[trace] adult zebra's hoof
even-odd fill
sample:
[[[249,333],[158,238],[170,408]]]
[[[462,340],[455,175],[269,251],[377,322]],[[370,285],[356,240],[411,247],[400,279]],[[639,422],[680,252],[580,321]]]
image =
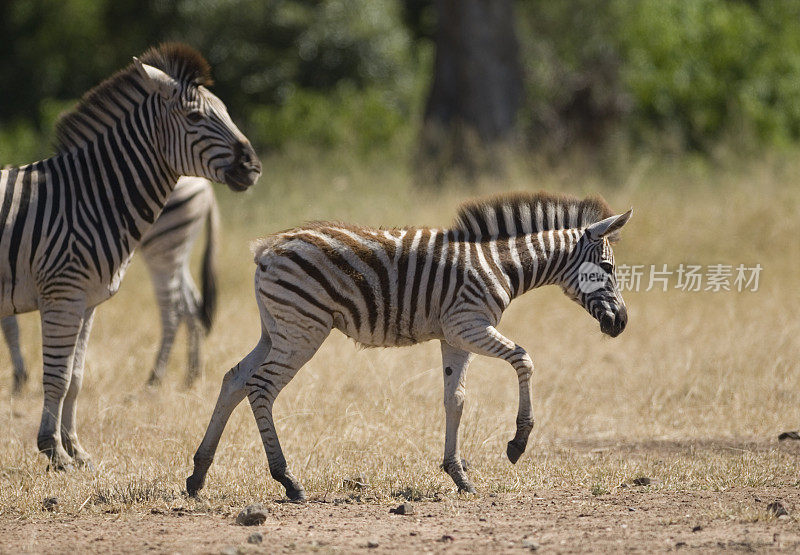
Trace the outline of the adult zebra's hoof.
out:
[[[509,460],[512,464],[516,464],[516,463],[525,451],[525,446],[520,446],[512,440],[508,442],[507,447],[507,456]]]

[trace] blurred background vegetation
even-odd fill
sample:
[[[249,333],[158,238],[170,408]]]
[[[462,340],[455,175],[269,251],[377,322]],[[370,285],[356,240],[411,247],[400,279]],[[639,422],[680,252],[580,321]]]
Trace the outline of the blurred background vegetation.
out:
[[[515,0],[7,0],[0,3],[0,157],[0,163],[20,164],[50,155],[53,121],[85,92],[147,48],[164,40],[182,40],[198,48],[212,64],[216,91],[260,152],[285,152],[296,148],[349,153],[361,158],[392,156],[412,164],[432,158],[439,161],[435,171],[461,165],[471,170],[498,167],[494,155],[484,165],[480,154],[499,145],[525,157],[553,157],[578,148],[600,158],[638,151],[711,155],[721,150],[752,153],[791,146],[800,139],[800,1],[794,0]]]

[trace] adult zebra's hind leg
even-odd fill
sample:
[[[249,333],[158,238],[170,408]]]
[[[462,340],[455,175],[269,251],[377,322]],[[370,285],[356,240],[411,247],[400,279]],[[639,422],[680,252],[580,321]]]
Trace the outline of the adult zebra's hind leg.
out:
[[[84,310],[80,303],[55,303],[43,306],[40,310],[41,316],[43,360],[43,384],[44,398],[42,416],[37,441],[38,449],[49,458],[51,469],[64,469],[70,466],[71,458],[62,445],[60,432],[63,402],[70,384],[72,370],[78,339],[83,323]]]
[[[79,443],[76,428],[77,397],[81,389],[83,377],[86,352],[93,321],[94,308],[89,308],[84,315],[83,322],[77,341],[69,385],[63,404],[61,422],[61,440],[66,452],[72,457],[76,464],[92,469],[91,459],[88,454]]]
[[[200,374],[202,369],[201,354],[202,339],[204,334],[200,313],[201,298],[187,266],[184,270],[181,290],[183,298],[182,303],[184,319],[187,325],[187,366],[185,380],[185,384],[187,388],[191,387]]]
[[[465,396],[465,387],[466,371],[472,357],[470,352],[453,347],[445,341],[441,341],[444,382],[444,403],[446,414],[446,429],[444,455],[442,467],[452,478],[460,491],[475,493],[474,487],[467,477],[460,457],[458,436],[459,428]]]
[[[21,392],[28,379],[28,375],[22,355],[20,347],[18,322],[15,316],[8,316],[0,320],[0,324],[11,356],[13,368],[13,385],[12,394],[16,395]]]
[[[246,383],[248,379],[258,367],[265,358],[270,350],[271,344],[269,335],[264,332],[259,342],[253,350],[224,376],[219,395],[209,424],[203,439],[193,458],[194,466],[192,475],[186,479],[186,488],[189,495],[195,496],[204,485],[206,475],[212,462],[222,434],[229,418],[234,409],[245,398],[247,391]]]
[[[450,326],[445,332],[446,341],[456,347],[481,355],[503,359],[512,365],[518,375],[519,389],[519,403],[516,421],[516,432],[514,437],[507,445],[507,456],[512,464],[516,463],[526,449],[529,436],[534,424],[531,405],[530,379],[533,371],[533,363],[527,352],[521,347],[502,335],[496,328],[488,323],[479,321],[466,323],[462,320],[459,325]]]
[[[181,310],[180,306],[182,293],[177,275],[170,271],[162,272],[153,266],[149,266],[150,271],[160,312],[161,324],[161,342],[152,371],[148,380],[148,385],[159,385],[163,379],[167,362],[169,358],[177,330],[181,320]]]

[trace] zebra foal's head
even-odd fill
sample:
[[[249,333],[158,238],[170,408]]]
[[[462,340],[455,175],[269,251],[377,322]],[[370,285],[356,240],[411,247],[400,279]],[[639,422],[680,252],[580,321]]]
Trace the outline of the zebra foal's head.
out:
[[[236,191],[245,190],[256,182],[261,173],[261,164],[249,141],[233,122],[223,102],[206,88],[212,84],[209,65],[200,54],[186,45],[172,43],[149,49],[139,58],[133,57],[133,66],[141,84],[156,102],[155,114],[157,133],[167,162],[176,174],[203,177],[219,182],[223,182]]]
[[[601,332],[615,338],[625,329],[627,322],[627,308],[618,287],[614,271],[614,258],[611,242],[617,238],[620,229],[626,224],[632,213],[632,209],[623,214],[609,217],[591,224],[585,228],[572,254],[572,260],[564,276],[564,280],[562,284],[565,294],[583,306],[600,324]]]

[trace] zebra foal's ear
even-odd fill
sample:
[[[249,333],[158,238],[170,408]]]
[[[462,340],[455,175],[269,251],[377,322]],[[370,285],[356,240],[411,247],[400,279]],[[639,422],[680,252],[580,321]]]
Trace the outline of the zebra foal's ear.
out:
[[[624,214],[613,216],[592,224],[586,228],[586,233],[591,239],[596,240],[613,234],[617,232],[625,225],[632,215],[633,207]]]
[[[152,92],[158,92],[163,98],[168,99],[174,96],[180,88],[178,82],[163,71],[153,66],[141,62],[137,57],[133,57],[133,63],[137,71]]]

